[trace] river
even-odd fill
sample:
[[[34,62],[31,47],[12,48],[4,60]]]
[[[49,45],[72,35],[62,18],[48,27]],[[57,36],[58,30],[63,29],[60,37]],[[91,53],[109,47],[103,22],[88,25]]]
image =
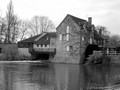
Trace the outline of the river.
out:
[[[0,63],[0,90],[109,90],[104,88],[106,88],[115,86],[120,84],[120,66],[95,66],[89,65],[89,66],[70,64],[51,64],[53,63],[45,64],[40,63],[24,62],[15,62],[10,63]],[[120,88],[118,87],[119,89],[116,90],[120,90]]]

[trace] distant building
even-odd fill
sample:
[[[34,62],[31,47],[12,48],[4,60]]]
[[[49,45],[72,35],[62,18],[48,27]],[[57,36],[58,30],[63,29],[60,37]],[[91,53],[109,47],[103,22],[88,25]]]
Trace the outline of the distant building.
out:
[[[32,54],[32,57],[36,58],[37,57],[41,55],[43,55],[41,56],[48,55],[45,57],[49,57],[50,54],[55,54],[56,50],[55,51],[56,43],[56,33],[54,32],[47,32],[49,33],[46,32],[41,34],[40,34],[27,39],[23,40],[19,42],[18,43],[18,50],[22,55],[31,56]]]
[[[89,16],[88,21],[83,19],[78,18],[69,14],[64,18],[64,19],[59,25],[56,29],[57,30],[56,35],[57,35],[56,42],[56,50],[57,50],[55,58],[56,62],[58,61],[58,62],[77,63],[81,62],[82,58],[83,58],[84,52],[87,46],[87,45],[92,44],[94,44],[103,43],[103,39],[94,29],[94,25],[92,23],[92,18],[90,17]]]

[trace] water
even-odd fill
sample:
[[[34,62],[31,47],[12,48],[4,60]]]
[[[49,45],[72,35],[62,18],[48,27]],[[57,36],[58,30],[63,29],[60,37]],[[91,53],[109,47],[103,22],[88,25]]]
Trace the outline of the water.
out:
[[[111,90],[106,88],[109,88],[118,85],[116,90],[120,90],[119,86],[120,82],[120,67],[118,66],[87,66],[67,64],[43,64],[36,62],[38,63],[33,62],[35,63],[29,62],[30,63],[25,62],[21,63],[22,62],[15,62],[17,63],[11,62],[13,63],[0,63],[0,90]]]

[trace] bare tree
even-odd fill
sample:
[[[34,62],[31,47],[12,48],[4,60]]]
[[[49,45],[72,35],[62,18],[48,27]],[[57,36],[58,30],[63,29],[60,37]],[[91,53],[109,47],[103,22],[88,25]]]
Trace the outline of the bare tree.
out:
[[[39,17],[40,16],[34,16],[30,22],[29,24],[29,28],[30,28],[33,34],[33,35],[37,35],[43,32],[47,32],[54,29],[55,27],[55,26],[51,20],[47,17],[43,16]]]
[[[22,19],[19,26],[19,39],[22,40],[28,36],[32,36],[31,35],[29,31],[28,25],[28,21],[24,21]]]
[[[12,2],[11,0],[9,4],[8,4],[6,16],[7,24],[7,28],[6,41],[7,39],[6,43],[10,43],[10,34],[11,28],[13,21],[13,11],[14,13],[13,8]]]
[[[6,15],[6,23],[7,21],[6,25],[7,23],[6,37],[5,36],[6,40],[5,38],[5,43],[10,43],[15,42],[15,39],[17,35],[17,32],[18,28],[17,27],[18,23],[18,19],[16,15],[14,15],[14,11],[12,1],[10,1],[10,3],[8,5]]]
[[[10,39],[11,37],[11,41],[12,43],[16,42],[19,35],[19,30],[18,32],[19,29],[20,21],[16,15],[14,15],[13,18],[12,28],[10,29],[12,29],[11,31],[11,35]]]
[[[95,27],[96,31],[98,31],[98,33],[105,36],[109,36],[110,34],[110,33],[105,26],[101,26],[99,25]]]
[[[29,28],[30,28],[33,35],[35,35],[39,34],[40,30],[39,32],[40,28],[40,24],[39,17],[38,16],[34,16],[30,22],[29,24]]]
[[[47,32],[55,28],[55,26],[51,20],[48,19],[50,18],[43,16],[41,17],[40,18],[40,28],[41,30],[39,31],[43,32]]]
[[[120,35],[113,35],[111,36],[110,36],[108,45],[111,46],[115,46],[120,45]]]
[[[5,36],[6,28],[7,28],[5,19],[1,17],[0,24],[0,43],[4,43],[3,42],[5,38]]]

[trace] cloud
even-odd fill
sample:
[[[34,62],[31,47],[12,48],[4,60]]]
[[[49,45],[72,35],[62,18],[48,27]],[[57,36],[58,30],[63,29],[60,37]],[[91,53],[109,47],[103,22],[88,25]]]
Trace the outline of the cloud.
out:
[[[35,15],[42,15],[50,17],[57,25],[61,22],[68,13],[78,17],[81,18],[86,19],[90,16],[93,17],[93,23],[96,25],[101,25],[105,26],[112,32],[116,32],[116,33],[120,32],[119,27],[120,17],[119,19],[120,13],[120,0],[13,0],[14,8],[15,13],[21,18],[26,19],[30,19]],[[5,15],[6,11],[7,5],[9,2],[9,0],[0,0],[0,9]]]

